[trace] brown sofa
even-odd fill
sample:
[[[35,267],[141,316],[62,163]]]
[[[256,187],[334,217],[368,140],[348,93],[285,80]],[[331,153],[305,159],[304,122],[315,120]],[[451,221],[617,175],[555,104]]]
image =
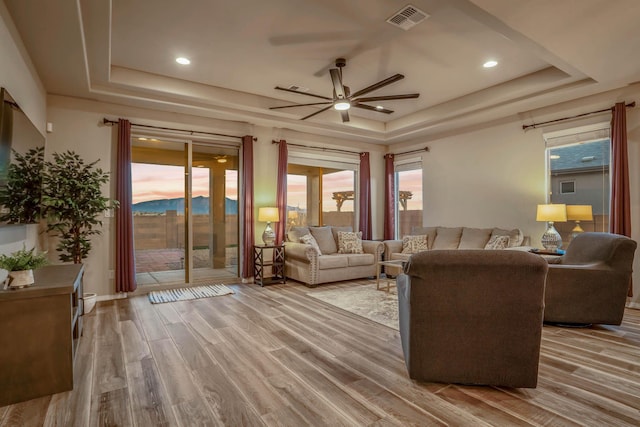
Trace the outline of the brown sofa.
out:
[[[326,226],[322,227],[293,227],[287,234],[287,242],[285,242],[285,276],[303,283],[310,287],[314,287],[318,284],[376,276],[377,261],[381,260],[384,247],[382,242],[376,241],[362,240],[363,253],[338,253],[338,231],[352,231],[351,227],[339,227]],[[309,244],[300,242],[301,238],[309,233],[313,235],[320,249],[320,254]]]
[[[621,325],[632,273],[632,265],[637,243],[628,237],[606,233],[585,232],[578,235],[572,240],[563,256],[551,260],[546,287],[544,320],[548,322],[570,324],[604,324]]]
[[[412,256],[405,267],[405,274],[400,274],[397,280],[401,342],[409,375],[412,379],[436,382],[492,385],[536,388],[544,305],[544,288],[548,265],[542,257],[522,251],[474,250],[434,250],[419,253]]]

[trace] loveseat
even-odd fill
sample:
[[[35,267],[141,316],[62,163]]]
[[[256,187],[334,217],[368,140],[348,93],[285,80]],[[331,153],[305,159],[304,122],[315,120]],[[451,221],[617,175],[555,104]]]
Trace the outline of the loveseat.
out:
[[[529,250],[529,239],[523,235],[522,231],[518,229],[486,228],[456,227],[414,227],[409,236],[403,236],[403,240],[384,240],[384,260],[408,260],[412,254],[426,250],[439,249],[443,250],[462,249],[514,249]]]
[[[292,227],[287,234],[287,240],[285,244],[285,276],[303,283],[310,287],[314,287],[319,284],[338,281],[355,279],[376,276],[377,261],[381,260],[384,247],[382,242],[359,239],[359,233],[354,233],[350,227],[321,226],[323,227]]]

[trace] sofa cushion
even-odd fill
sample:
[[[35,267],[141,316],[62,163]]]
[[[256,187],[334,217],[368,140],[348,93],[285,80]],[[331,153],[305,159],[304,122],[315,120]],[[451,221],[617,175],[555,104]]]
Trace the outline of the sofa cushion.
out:
[[[491,237],[483,249],[495,250],[499,250],[508,248],[510,239],[509,236],[503,235],[496,235]]]
[[[403,260],[408,261],[411,256],[411,254],[396,253],[392,253],[390,259],[393,260]]]
[[[305,226],[294,226],[288,231],[287,236],[288,240],[292,242],[300,242],[300,239],[302,236],[310,234],[309,228]]]
[[[306,234],[301,237],[300,237],[299,241],[302,243],[309,244],[315,249],[319,256],[320,255],[322,254],[320,249],[314,237],[310,234]]]
[[[310,232],[316,240],[321,251],[322,255],[328,255],[337,253],[338,250],[336,242],[334,239],[333,234],[330,226],[325,226],[323,227],[309,227]]]
[[[407,236],[403,236],[402,241],[402,254],[412,254],[427,250],[429,250],[428,239],[428,235],[411,235]]]
[[[374,264],[375,258],[373,254],[367,254],[352,254],[346,255],[348,262],[348,266],[352,267],[353,266],[368,266]]]
[[[363,254],[362,239],[362,232],[357,232],[337,231],[338,239],[338,253],[343,254]]]
[[[442,249],[444,250],[457,249],[459,245],[462,232],[462,227],[451,228],[447,227],[437,227],[437,234],[434,242],[431,249]]]
[[[512,247],[521,246],[524,240],[524,236],[523,232],[519,229],[508,230],[496,228],[494,228],[491,237],[498,235],[507,235],[510,239],[508,247]]]
[[[325,255],[318,257],[318,268],[321,270],[340,268],[348,267],[348,256],[342,255]]]
[[[411,233],[409,234],[414,235],[427,235],[428,239],[429,249],[432,249],[433,244],[435,240],[437,231],[437,227],[412,227]]]
[[[491,237],[492,229],[485,229],[464,227],[462,233],[458,249],[483,249]]]

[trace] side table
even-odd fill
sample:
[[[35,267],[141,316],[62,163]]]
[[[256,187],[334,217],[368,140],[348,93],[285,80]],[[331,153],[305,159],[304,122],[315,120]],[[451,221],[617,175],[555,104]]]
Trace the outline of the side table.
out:
[[[284,245],[254,245],[254,281],[261,286],[278,283],[286,283],[286,278],[284,272],[285,250]],[[267,267],[271,267],[271,277],[265,277],[265,270]],[[267,256],[271,252],[271,258],[265,258],[265,252]]]

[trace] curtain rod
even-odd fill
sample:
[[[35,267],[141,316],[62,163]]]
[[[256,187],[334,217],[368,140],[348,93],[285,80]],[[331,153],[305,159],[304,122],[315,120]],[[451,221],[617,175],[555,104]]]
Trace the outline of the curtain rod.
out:
[[[356,155],[360,155],[360,152],[338,149],[321,147],[309,146],[300,144],[290,143],[287,142],[287,146],[293,146],[305,148],[318,150],[344,153]],[[280,142],[281,141],[272,140],[272,144],[279,144]]]
[[[530,128],[536,128],[536,126],[565,121],[583,117],[586,116],[605,112],[610,111],[613,107],[605,109],[584,113],[573,116],[556,119],[539,123],[535,123],[530,125],[523,125],[522,127],[524,131]],[[626,108],[632,108],[636,106],[636,102],[634,101],[630,103],[625,105]]]
[[[198,134],[236,138],[242,140],[241,136],[223,134],[219,133],[208,132],[202,131],[197,131],[165,127],[139,124],[131,123],[132,126],[147,128],[164,130],[184,132],[191,134],[191,135]],[[105,125],[114,124],[118,124],[117,121],[110,120],[106,118],[103,118],[103,122]],[[258,138],[253,138],[255,142]]]
[[[393,154],[394,156],[401,155],[412,154],[424,152],[429,152],[430,150],[428,146],[427,146],[422,149],[411,150],[409,151],[397,153],[390,153],[388,154]]]

